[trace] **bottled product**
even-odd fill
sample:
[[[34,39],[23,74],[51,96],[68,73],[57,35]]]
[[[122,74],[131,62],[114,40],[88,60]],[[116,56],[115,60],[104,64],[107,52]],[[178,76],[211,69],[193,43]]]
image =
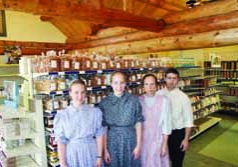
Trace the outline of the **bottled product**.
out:
[[[81,66],[82,66],[81,59],[79,56],[74,55],[72,59],[72,70],[78,71],[82,69]]]
[[[57,83],[57,89],[58,91],[63,90],[67,89],[66,88],[66,81],[64,76],[60,76],[62,77],[58,78]]]
[[[72,69],[72,60],[70,56],[71,55],[62,54],[61,59],[61,71],[71,71]]]
[[[61,60],[59,56],[55,55],[51,55],[49,58],[49,72],[56,72],[60,71],[60,60]]]

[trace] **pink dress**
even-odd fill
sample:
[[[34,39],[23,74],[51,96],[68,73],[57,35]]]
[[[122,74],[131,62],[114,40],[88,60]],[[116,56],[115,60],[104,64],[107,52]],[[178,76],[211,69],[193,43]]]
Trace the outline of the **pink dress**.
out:
[[[167,98],[163,96],[157,95],[153,97],[140,96],[140,101],[142,105],[143,111],[143,113],[145,120],[143,124],[142,147],[141,157],[142,161],[142,167],[169,167],[169,158],[168,153],[163,157],[160,156],[160,152],[163,139],[163,134],[165,134],[169,135],[171,132],[171,121],[169,111],[169,103]]]

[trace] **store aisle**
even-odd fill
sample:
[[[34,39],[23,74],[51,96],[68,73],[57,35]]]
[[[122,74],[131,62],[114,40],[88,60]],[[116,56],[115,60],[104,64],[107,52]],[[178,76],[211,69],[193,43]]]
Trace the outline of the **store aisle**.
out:
[[[238,155],[238,116],[235,116],[220,114],[217,113],[212,115],[216,117],[222,118],[222,120],[219,124],[212,128],[207,131],[191,141],[189,151],[187,151],[186,156],[184,163],[184,167],[238,167],[238,160],[232,158]]]

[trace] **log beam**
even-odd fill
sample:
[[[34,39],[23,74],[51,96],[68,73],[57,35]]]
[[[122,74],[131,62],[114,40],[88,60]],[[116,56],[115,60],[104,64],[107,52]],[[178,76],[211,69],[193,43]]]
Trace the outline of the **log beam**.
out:
[[[188,34],[187,35],[211,31],[218,30],[233,28],[237,28],[238,26],[238,11],[236,12],[232,12],[226,15],[213,16],[194,20],[175,24],[166,26],[163,30],[158,33],[148,32],[140,32],[142,31],[135,32],[128,34],[119,36],[96,40],[83,42],[76,44],[75,43],[76,47],[81,48],[87,48],[113,44],[127,42],[146,40],[154,38],[168,37],[172,36]]]
[[[216,1],[209,3],[208,3],[205,5],[197,6],[193,8],[189,8],[180,12],[172,13],[164,16],[163,19],[166,23],[167,24],[173,24],[175,23],[187,21],[200,18],[212,16],[229,13],[238,10],[238,1],[236,0],[219,0],[221,1]]]
[[[49,17],[66,17],[69,19],[78,19],[84,21],[88,21],[95,24],[103,24],[110,27],[117,26],[128,27],[146,31],[158,32],[164,28],[165,24],[163,20],[157,20],[135,15],[121,10],[102,8],[97,8],[81,3],[72,3],[66,4],[66,2],[52,1],[48,1],[50,2],[44,0],[40,0],[40,3],[36,1],[29,0],[25,0],[20,3],[12,4],[12,0],[6,0],[5,5],[2,5],[3,9],[10,9],[20,11],[27,12],[39,15],[44,15],[44,17],[48,16]],[[30,7],[25,6],[31,6]],[[54,8],[51,7],[54,6]]]
[[[238,35],[238,28],[233,28],[235,29],[224,30],[220,30],[208,32],[200,33],[192,35],[182,35],[171,37],[164,37],[160,38],[141,41],[137,41],[132,43],[129,42],[121,44],[114,44],[106,46],[94,48],[95,49],[82,49],[82,51],[90,51],[88,52],[102,50],[106,53],[112,53],[118,55],[126,55],[133,54],[148,53],[164,51],[179,50],[197,49],[202,48],[208,48],[225,46],[234,45],[238,45],[238,38],[236,38]]]
[[[44,53],[49,50],[58,50],[67,49],[67,45],[62,43],[50,43],[36,42],[32,42],[16,41],[0,40],[0,54],[3,54],[4,52],[4,47],[7,46],[20,46],[22,51],[22,55],[40,55],[42,51]]]

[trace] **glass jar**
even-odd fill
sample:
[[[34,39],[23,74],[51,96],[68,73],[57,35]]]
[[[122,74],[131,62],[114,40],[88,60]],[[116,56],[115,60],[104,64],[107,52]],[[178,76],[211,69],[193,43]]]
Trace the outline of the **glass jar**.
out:
[[[57,90],[59,91],[67,89],[66,88],[66,81],[64,76],[60,76],[62,77],[58,78],[57,83]]]
[[[59,56],[55,55],[51,56],[49,58],[49,72],[56,72],[60,71],[60,62],[61,60]]]
[[[82,61],[82,70],[90,70],[92,68],[91,59],[87,57],[83,57],[81,63]]]
[[[81,62],[81,58],[77,56],[73,56],[72,61],[72,70],[79,71],[83,68],[80,67],[82,66]]]
[[[72,60],[70,56],[65,54],[66,55],[62,55],[61,60],[61,71],[71,71],[72,69]]]
[[[69,98],[64,96],[62,97],[61,97],[59,101],[60,107],[60,109],[65,109],[68,105]]]

